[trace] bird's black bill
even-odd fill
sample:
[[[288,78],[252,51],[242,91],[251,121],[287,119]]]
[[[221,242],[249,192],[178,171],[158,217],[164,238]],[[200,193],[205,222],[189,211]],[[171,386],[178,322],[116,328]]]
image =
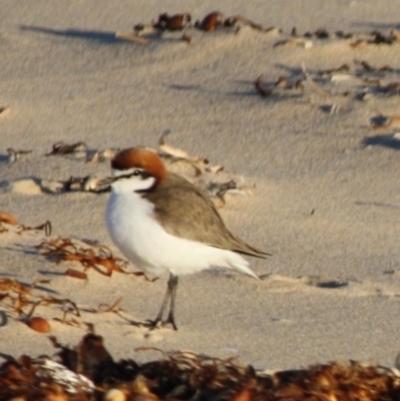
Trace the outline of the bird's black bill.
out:
[[[98,183],[98,185],[102,187],[111,186],[119,177],[110,176],[100,180]]]

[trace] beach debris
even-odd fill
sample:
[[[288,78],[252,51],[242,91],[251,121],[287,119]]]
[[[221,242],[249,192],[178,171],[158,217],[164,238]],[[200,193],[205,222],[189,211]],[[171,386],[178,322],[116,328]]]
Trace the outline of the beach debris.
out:
[[[277,41],[274,45],[274,47],[285,46],[300,46],[306,48],[304,49],[308,49],[313,46],[313,42],[311,40],[301,37],[295,37],[289,39]]]
[[[41,317],[37,316],[36,317],[32,317],[27,321],[27,325],[32,329],[38,332],[43,333],[47,333],[51,331],[51,327],[49,322],[45,319]]]
[[[400,121],[400,115],[385,116],[385,115],[380,114],[376,116],[375,116],[370,120],[372,128],[376,130],[385,129],[386,129],[394,125],[398,126]]]
[[[12,148],[8,148],[7,150],[8,156],[8,162],[11,163],[12,163],[20,159],[21,157],[29,154],[32,153],[32,150],[17,150]]]
[[[162,152],[170,156],[177,158],[181,158],[186,159],[190,158],[188,152],[179,148],[174,147],[170,145],[166,144],[165,137],[171,133],[171,131],[169,130],[165,130],[161,135],[158,141],[158,146],[161,151]]]
[[[56,354],[59,358],[62,365],[93,380],[97,383],[101,378],[99,370],[104,369],[111,368],[115,365],[112,357],[105,347],[102,337],[95,334],[93,324],[88,324],[88,333],[83,337],[78,346],[71,348],[60,343],[58,341],[54,336],[49,337],[53,347],[60,350]],[[130,374],[129,379],[133,377]]]
[[[307,82],[311,88],[319,94],[326,98],[331,98],[332,96],[332,94],[324,89],[316,83],[308,72],[306,68],[305,63],[302,63],[302,70]]]
[[[265,83],[262,74],[254,81],[254,88],[261,97],[268,97],[279,93],[276,89],[305,89],[306,85],[317,94],[325,99],[324,101],[329,100],[329,105],[324,104],[319,106],[321,110],[330,114],[335,114],[340,110],[344,108],[348,111],[348,101],[352,93],[351,89],[356,90],[351,99],[366,100],[381,95],[392,96],[396,96],[400,95],[400,81],[395,81],[383,82],[383,79],[389,74],[396,72],[398,70],[387,64],[375,67],[365,60],[354,60],[353,63],[343,63],[336,67],[332,68],[323,69],[316,71],[318,75],[316,80],[315,73],[312,76],[307,70],[304,63],[302,63],[303,77],[299,78],[297,72],[293,72],[293,77],[288,77],[282,76],[275,82],[271,82]],[[332,91],[325,89],[330,83],[334,83],[336,87]],[[338,93],[338,89],[342,88],[345,84],[345,90]]]
[[[215,30],[218,26],[222,26],[223,24],[223,19],[224,15],[220,12],[219,11],[215,11],[206,15],[200,23],[200,21],[196,21],[194,26],[199,29],[207,32]]]
[[[154,28],[163,31],[167,30],[172,31],[182,30],[190,26],[191,19],[191,15],[188,13],[175,14],[171,16],[167,13],[163,13],[159,15],[157,22],[152,24]]]
[[[389,72],[394,72],[395,70],[394,68],[387,64],[380,66],[382,67],[377,67],[373,66],[368,62],[364,60],[360,60],[360,61],[356,60],[354,65],[361,67],[361,71],[356,72],[358,73],[356,74],[360,76],[364,75],[365,76],[364,72],[370,73],[369,75],[373,74],[373,76],[384,76],[384,74],[382,73]]]
[[[8,300],[11,304],[12,310],[20,316],[29,326],[29,321],[36,307],[37,306],[44,303],[43,299],[39,296],[32,294],[32,291],[36,288],[38,284],[47,284],[51,281],[40,279],[34,281],[29,285],[22,283],[15,279],[4,278],[0,278],[0,302]],[[30,312],[27,313],[23,310],[32,304]]]
[[[150,40],[145,38],[134,35],[128,32],[118,31],[115,34],[115,38],[126,41],[128,41],[136,43],[143,45],[147,45],[150,41]]]
[[[66,275],[72,277],[84,280],[86,280],[88,279],[88,275],[86,273],[75,269],[70,268],[65,271],[65,273]]]
[[[10,300],[13,309],[15,313],[22,314],[22,308],[30,303],[31,296],[32,284],[30,287],[21,283],[15,279],[4,278],[0,278],[0,302],[6,300]]]
[[[41,381],[54,383],[48,390],[51,396],[45,399],[53,401],[59,401],[63,400],[61,396],[64,392],[71,396],[76,396],[82,393],[89,395],[94,391],[94,383],[84,375],[72,371],[68,369],[63,365],[54,361],[47,357],[40,357],[40,358],[32,360],[32,364],[36,371],[35,376]],[[54,395],[54,390],[56,390]],[[63,399],[68,400],[68,398]]]
[[[3,211],[0,210],[0,223],[5,223],[11,225],[17,225],[19,224],[17,220],[16,220],[14,216],[7,212]]]
[[[205,192],[210,198],[214,204],[216,208],[221,208],[225,206],[226,202],[226,195],[237,195],[248,196],[252,192],[247,188],[239,188],[239,187],[236,181],[232,179],[232,180],[226,182],[220,183],[213,182],[211,181],[206,188]]]
[[[224,19],[222,22],[222,26],[225,27],[235,27],[239,28],[239,24],[241,26],[248,26],[256,30],[265,32],[269,32],[276,29],[272,28],[264,29],[262,25],[251,20],[241,15],[234,15]]]
[[[254,85],[254,86],[256,90],[260,96],[265,97],[269,97],[273,92],[273,88],[264,88],[263,84],[262,75],[259,75],[257,79],[255,80]]]
[[[386,44],[391,45],[396,41],[396,37],[392,36],[389,32],[389,35],[386,35],[379,31],[371,31],[372,39],[370,39],[368,43],[373,44]]]
[[[17,359],[10,356],[2,355],[5,361],[0,367],[0,399],[8,400],[17,397],[22,397],[26,400],[110,400],[171,400],[206,399],[236,401],[267,400],[276,401],[334,400],[393,401],[397,400],[400,394],[400,376],[397,369],[355,361],[318,364],[302,369],[266,372],[258,371],[250,365],[244,366],[232,359],[221,359],[189,352],[178,351],[167,353],[155,348],[138,348],[135,352],[160,351],[161,358],[149,362],[139,363],[132,359],[126,359],[115,361],[104,345],[104,338],[92,332],[85,335],[77,346],[71,347],[60,344],[54,336],[50,337],[53,346],[58,350],[54,358],[44,357],[35,358],[25,355]]]
[[[395,30],[391,30],[389,34],[386,35],[380,31],[376,30],[369,33],[366,38],[362,38],[358,39],[349,45],[353,48],[359,48],[368,45],[383,45],[381,44],[391,45],[395,42],[399,40],[398,32]]]
[[[86,143],[80,141],[72,144],[66,144],[62,141],[54,143],[52,151],[46,154],[46,156],[55,155],[61,156],[70,155],[74,155],[78,158],[83,158],[86,162],[95,163],[108,161],[113,158],[118,151],[118,149],[109,148],[102,150],[92,150],[87,147]]]
[[[62,189],[67,192],[70,191],[82,191],[86,192],[95,191],[99,188],[99,178],[95,175],[90,175],[82,177],[75,177],[71,176],[67,181],[63,182]]]
[[[396,29],[392,29],[391,31],[390,29],[390,34],[396,41],[400,41],[400,31]]]
[[[132,38],[133,41],[136,41],[145,35],[151,35],[158,32],[160,34],[166,31],[170,31],[172,32],[185,30],[185,32],[181,38],[189,44],[191,41],[191,36],[187,34],[191,27],[206,32],[214,31],[218,28],[235,28],[234,32],[237,33],[241,26],[248,26],[256,30],[267,32],[261,25],[241,15],[235,15],[225,18],[223,13],[219,11],[214,11],[209,13],[201,20],[197,20],[193,25],[191,24],[192,18],[191,14],[187,12],[170,15],[166,12],[161,13],[156,21],[152,21],[151,24],[142,24],[144,23],[135,24],[133,28],[135,34]],[[125,33],[122,33],[122,39],[124,39]],[[145,39],[148,41],[142,44],[147,44],[150,39]],[[127,34],[127,40],[129,40],[129,34]]]
[[[196,181],[199,186],[206,190],[210,179],[207,180],[203,177],[213,177],[224,170],[224,166],[211,164],[207,158],[199,156],[191,155],[185,150],[171,145],[167,143],[166,138],[172,131],[166,129],[160,136],[157,149],[150,149],[159,154],[164,160],[170,169],[188,178],[189,180]],[[87,192],[99,194],[110,191],[110,186],[109,181],[102,179],[95,174],[91,174],[81,177],[76,177],[72,176],[65,180],[26,179],[16,180],[8,184],[11,191],[26,194],[41,194],[45,193],[58,194],[69,192]],[[74,155],[87,162],[94,163],[109,161],[119,150],[111,148],[100,150],[88,149],[86,143],[81,141],[71,144],[60,141],[53,145],[52,151],[46,154],[46,156],[53,155],[63,156]],[[298,83],[292,83],[284,77],[280,77],[275,85],[278,88],[288,89],[300,87]],[[227,182],[231,179],[227,177]],[[240,191],[241,187],[236,189]]]
[[[100,179],[95,175],[89,175],[82,177],[74,177],[72,175],[69,179],[64,181],[60,180],[41,180],[40,185],[43,192],[50,193],[80,192],[84,192],[101,193],[109,191],[110,189],[109,185],[103,185]]]
[[[57,237],[44,241],[36,247],[43,255],[58,264],[62,261],[74,261],[80,263],[84,268],[84,272],[91,268],[106,276],[111,276],[113,272],[126,273],[124,269],[127,267],[128,262],[123,259],[114,256],[109,248],[103,245],[99,246],[90,245],[78,241],[60,237]],[[76,273],[71,273],[71,269],[69,273],[65,273],[70,276],[76,277]]]
[[[333,68],[324,70],[319,70],[318,73],[319,75],[324,76],[329,76],[342,72],[346,72],[350,70],[350,65],[346,63],[344,64],[342,64],[338,67]]]
[[[126,401],[126,393],[119,389],[111,388],[113,389],[109,389],[104,395],[103,401]]]
[[[42,194],[42,190],[40,184],[36,178],[21,178],[23,179],[18,179],[9,183],[8,188],[10,192],[19,194],[24,195],[40,195]]]
[[[78,155],[86,154],[87,150],[87,146],[85,142],[78,142],[71,144],[67,144],[62,141],[59,141],[52,146],[52,151],[46,154],[46,156],[61,155],[73,154]]]
[[[314,37],[318,39],[327,39],[331,36],[328,31],[324,28],[318,28],[317,30],[312,33],[308,32],[307,32],[303,35],[306,37]]]
[[[87,153],[86,162],[95,163],[107,161],[111,160],[116,154],[119,150],[110,148],[108,149],[98,151],[90,152]]]
[[[9,231],[10,227],[14,227],[14,231],[18,234],[21,234],[26,231],[35,230],[44,231],[46,236],[51,236],[52,227],[51,222],[48,220],[44,223],[34,227],[30,227],[19,223],[15,217],[9,213],[4,211],[0,211],[0,228],[4,229],[0,232],[4,232]],[[4,224],[8,226],[7,228]]]
[[[63,365],[46,356],[41,356],[37,358],[33,358],[23,355],[17,359],[7,355],[3,354],[1,356],[7,361],[0,367],[0,396],[1,400],[26,401],[32,400],[49,401],[89,400],[91,395],[94,391],[94,385],[92,381],[84,376],[72,371]],[[40,382],[40,386],[35,385]]]
[[[262,73],[254,82],[254,87],[259,95],[262,97],[270,97],[273,93],[277,93],[281,89],[286,90],[303,89],[303,79],[297,79],[292,83],[288,77],[281,76],[273,83],[269,84],[268,86],[264,84],[263,77]]]
[[[146,24],[138,23],[140,24],[136,24],[133,26],[134,36],[138,37],[142,37],[146,35],[153,35],[159,32],[154,28],[152,24]],[[146,44],[150,42],[150,40],[149,38],[145,38],[145,39],[147,43]]]
[[[99,305],[96,311],[99,312],[105,313],[112,312],[118,312],[123,310],[120,308],[120,304],[122,301],[123,297],[118,297],[111,305],[103,303]],[[153,282],[157,279],[153,279],[155,280],[150,280]]]
[[[191,13],[182,13],[171,15],[165,12],[159,15],[157,21],[147,25],[145,24],[136,24],[133,28],[136,35],[144,35],[154,33],[154,31],[162,33],[166,31],[178,31],[187,30],[193,27],[206,32],[215,31],[218,27],[227,28],[238,28],[239,26],[247,26],[260,31],[265,31],[261,25],[241,15],[235,15],[225,18],[223,13],[219,11],[214,11],[209,13],[201,20],[197,20],[193,25],[191,24],[192,18]]]
[[[224,167],[220,165],[211,165],[208,159],[203,157],[196,156],[192,156],[186,151],[182,149],[167,144],[165,138],[172,132],[169,130],[165,130],[161,135],[158,142],[159,155],[161,157],[169,159],[170,163],[184,162],[193,167],[195,171],[196,177],[205,173],[210,173],[215,174],[221,171],[223,171]]]

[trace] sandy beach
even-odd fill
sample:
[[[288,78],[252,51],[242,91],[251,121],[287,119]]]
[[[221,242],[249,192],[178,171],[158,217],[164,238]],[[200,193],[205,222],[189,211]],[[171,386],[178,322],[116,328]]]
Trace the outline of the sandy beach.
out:
[[[264,369],[290,369],[336,360],[356,360],[392,366],[399,351],[400,281],[400,116],[400,12],[391,0],[371,1],[278,0],[241,2],[151,1],[23,1],[15,2],[0,0],[0,210],[11,214],[23,226],[36,227],[50,220],[53,232],[48,237],[43,230],[21,230],[21,225],[0,224],[0,293],[10,295],[1,299],[0,352],[14,356],[52,354],[48,334],[65,344],[76,344],[87,331],[86,323],[92,323],[114,358],[131,357],[143,361],[158,354],[135,352],[137,346],[155,347],[165,351],[186,350],[217,357],[237,357],[240,362]],[[141,321],[155,317],[164,294],[167,276],[151,283],[142,276],[113,272],[110,278],[89,267],[86,281],[64,274],[68,269],[85,270],[77,261],[58,261],[45,255],[38,245],[60,238],[110,247],[114,257],[123,258],[107,234],[103,215],[109,194],[59,189],[71,177],[108,176],[110,159],[86,161],[98,152],[141,145],[160,151],[158,140],[167,129],[166,144],[208,160],[211,166],[224,166],[224,171],[195,175],[195,169],[182,162],[169,165],[200,186],[234,180],[239,189],[225,193],[225,205],[218,210],[231,231],[253,245],[274,255],[266,260],[251,258],[251,267],[262,279],[258,281],[226,270],[212,270],[181,278],[177,301],[178,332],[167,328],[151,331],[130,324],[130,320]],[[218,9],[221,21],[233,16],[241,16],[232,26],[205,31],[192,26],[182,31],[137,34],[148,44],[115,38],[116,31],[134,35],[133,25],[150,25],[161,14],[191,13],[192,24]],[[26,326],[26,313],[41,299],[33,314],[49,320],[51,333],[39,333]],[[21,312],[16,306],[17,294],[9,283],[36,284]],[[52,155],[53,145],[61,141],[67,144],[83,143],[81,151]],[[81,312],[78,317],[70,304],[43,302],[44,298],[71,300]],[[123,297],[114,311],[104,309]],[[131,273],[137,269],[129,263],[124,269]],[[63,310],[70,311],[63,323]]]

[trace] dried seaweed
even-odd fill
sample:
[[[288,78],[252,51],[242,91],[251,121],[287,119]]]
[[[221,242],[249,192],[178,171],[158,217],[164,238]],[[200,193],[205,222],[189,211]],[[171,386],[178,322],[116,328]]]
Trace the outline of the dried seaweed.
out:
[[[87,151],[87,147],[86,143],[82,142],[78,142],[71,144],[65,144],[65,143],[61,141],[56,143],[52,146],[52,151],[51,151],[45,155],[47,156],[56,155],[62,155],[73,154],[79,152],[85,152]]]
[[[194,26],[199,29],[207,32],[215,30],[218,26],[223,26],[223,15],[220,11],[215,11],[208,14],[204,17],[202,21],[196,21]]]
[[[56,361],[44,356],[34,359],[28,356],[23,356],[17,359],[4,355],[0,355],[7,360],[0,366],[0,399],[10,399],[14,397],[22,397],[26,400],[112,400],[114,396],[121,400],[182,400],[249,401],[253,400],[284,401],[314,401],[329,400],[390,401],[398,400],[400,393],[400,379],[398,371],[381,366],[365,364],[353,361],[314,365],[307,369],[280,371],[268,374],[256,371],[252,366],[244,366],[231,359],[222,359],[204,356],[191,352],[178,352],[167,353],[156,348],[140,348],[135,351],[158,351],[162,354],[160,359],[140,364],[132,360],[115,361],[105,347],[103,338],[95,333],[93,328],[84,336],[79,344],[73,348],[60,344],[55,337],[49,337],[53,345],[57,350]]]
[[[61,299],[51,296],[44,296],[32,294],[32,291],[36,288],[37,284],[48,284],[50,280],[36,280],[29,285],[22,283],[15,279],[0,278],[0,302],[6,301],[8,300],[13,311],[15,313],[19,316],[21,321],[26,322],[31,328],[31,319],[37,307],[42,306],[61,305],[64,315],[62,319],[58,319],[62,322],[66,324],[66,315],[69,313],[73,313],[79,317],[80,313],[76,304],[71,299]]]
[[[189,27],[191,20],[191,14],[187,13],[176,14],[171,16],[167,13],[163,13],[159,15],[157,22],[153,23],[153,27],[159,30],[163,31],[167,30],[172,31],[179,31]]]
[[[118,257],[114,257],[110,249],[105,246],[85,246],[70,239],[57,237],[43,242],[36,247],[42,252],[42,254],[57,263],[64,261],[74,261],[78,262],[84,267],[84,271],[92,268],[104,275],[111,276],[114,271],[122,273],[126,273],[124,269],[127,265],[126,261]],[[71,271],[67,274],[71,276]],[[72,274],[75,278],[77,276]]]
[[[0,223],[5,223],[11,225],[17,225],[19,224],[15,217],[9,213],[4,211],[0,211]]]

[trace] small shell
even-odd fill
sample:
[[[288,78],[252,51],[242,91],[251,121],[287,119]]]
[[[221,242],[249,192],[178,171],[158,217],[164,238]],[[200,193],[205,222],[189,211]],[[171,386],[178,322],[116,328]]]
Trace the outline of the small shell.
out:
[[[38,332],[45,333],[49,332],[51,331],[51,327],[48,321],[43,318],[39,317],[34,317],[30,318],[27,324],[30,328]]]
[[[113,389],[108,390],[104,395],[104,401],[124,401],[126,400],[126,396],[121,390],[113,388]]]

